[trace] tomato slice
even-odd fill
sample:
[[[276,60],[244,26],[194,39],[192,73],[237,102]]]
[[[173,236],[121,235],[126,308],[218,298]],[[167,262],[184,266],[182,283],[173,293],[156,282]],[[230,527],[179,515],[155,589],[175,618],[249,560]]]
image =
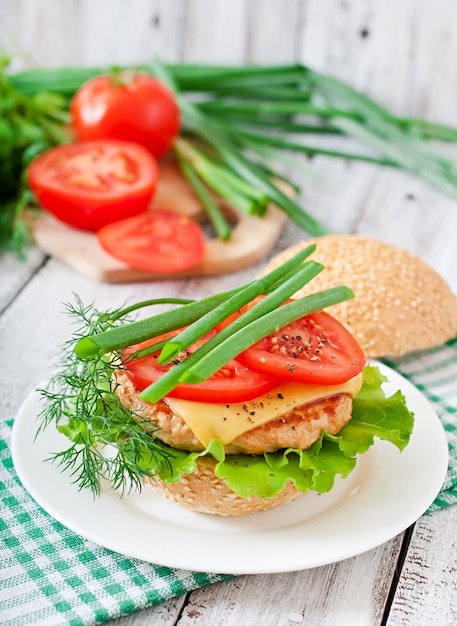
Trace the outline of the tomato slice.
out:
[[[254,399],[270,391],[277,383],[276,376],[256,371],[243,364],[236,359],[232,360],[204,382],[196,384],[180,384],[169,393],[169,397],[208,403],[216,403],[221,404],[246,401]],[[124,364],[128,377],[138,389],[143,390],[155,381],[174,365],[157,365],[159,351],[149,356],[133,360],[126,360]],[[187,349],[187,354],[195,351],[198,347],[217,332],[213,330],[198,342]],[[128,353],[149,345],[165,337],[165,336],[153,339],[128,349]],[[185,358],[185,354],[179,358]],[[169,333],[168,336],[176,333]]]
[[[41,206],[60,220],[77,228],[88,230],[97,230],[106,224],[140,214],[145,211],[152,198],[158,179],[158,166],[153,156],[146,150],[137,144],[111,140],[102,140],[92,142],[68,144],[53,148],[38,156],[28,168],[28,181]]]
[[[203,232],[199,225],[193,219],[173,212],[156,209],[145,212],[139,216],[108,225],[101,229],[97,234],[100,244],[108,253],[132,267],[154,272],[171,273],[186,270],[198,264],[204,256],[205,250],[205,242]]]
[[[333,385],[343,383],[361,372],[366,364],[366,359],[362,349],[346,328],[338,321],[326,312],[320,311],[304,317],[284,327],[262,339],[242,353],[238,359],[253,369],[276,376],[280,379],[309,383]]]

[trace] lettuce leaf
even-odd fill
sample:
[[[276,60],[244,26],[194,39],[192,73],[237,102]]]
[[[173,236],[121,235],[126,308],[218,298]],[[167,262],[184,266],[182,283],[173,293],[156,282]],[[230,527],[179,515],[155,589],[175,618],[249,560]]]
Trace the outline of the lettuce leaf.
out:
[[[364,376],[363,385],[360,391],[354,399],[353,406],[353,416],[350,422],[346,425],[335,439],[345,454],[351,456],[365,453],[374,442],[374,437],[389,441],[396,446],[399,450],[403,450],[409,441],[414,426],[414,414],[407,409],[405,398],[400,389],[390,397],[386,397],[381,387],[382,382],[388,380],[374,366],[367,366],[364,370]]]
[[[192,453],[167,448],[167,463],[154,467],[145,461],[148,470],[156,472],[164,482],[178,482],[182,475],[196,471],[198,458],[207,454],[213,456],[217,462],[215,470],[216,476],[225,480],[228,486],[241,497],[247,498],[252,495],[260,497],[272,497],[281,491],[289,479],[302,492],[311,490],[323,493],[331,490],[337,475],[346,478],[355,467],[358,455],[365,453],[374,442],[375,438],[391,442],[401,451],[407,444],[413,431],[414,415],[407,407],[403,394],[399,391],[387,398],[381,386],[386,380],[377,367],[369,365],[364,368],[362,388],[353,401],[353,415],[351,421],[335,436],[324,433],[308,450],[289,449],[262,455],[232,455],[225,457],[222,444],[215,440],[201,453]]]

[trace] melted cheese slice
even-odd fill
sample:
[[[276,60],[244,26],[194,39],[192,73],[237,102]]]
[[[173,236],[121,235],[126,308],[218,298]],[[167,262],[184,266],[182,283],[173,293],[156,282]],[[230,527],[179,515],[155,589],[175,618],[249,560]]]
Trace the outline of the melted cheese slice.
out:
[[[181,417],[205,447],[215,438],[221,441],[225,446],[246,432],[282,416],[297,407],[342,393],[346,393],[354,397],[360,389],[362,382],[362,373],[345,383],[335,386],[327,386],[307,385],[302,383],[286,382],[275,388],[268,393],[253,400],[241,403],[223,404],[203,403],[192,401],[170,398],[165,399],[171,409]]]

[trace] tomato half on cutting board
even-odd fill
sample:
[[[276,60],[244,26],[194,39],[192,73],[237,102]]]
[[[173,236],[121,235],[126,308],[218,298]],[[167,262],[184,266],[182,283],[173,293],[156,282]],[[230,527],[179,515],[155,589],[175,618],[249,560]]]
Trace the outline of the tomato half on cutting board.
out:
[[[190,269],[199,263],[205,254],[205,242],[203,232],[197,222],[188,217],[169,211],[155,209],[149,210],[138,216],[107,225],[97,233],[99,243],[109,254],[133,268],[162,273],[172,273]]]
[[[75,94],[70,105],[72,128],[78,140],[83,141],[106,138],[111,138],[140,143],[156,157],[163,155],[171,146],[180,129],[180,113],[178,105],[172,92],[156,78],[146,73],[126,71],[113,76],[103,75],[92,78],[82,85]]]
[[[30,165],[27,172],[29,185],[42,207],[63,222],[81,229],[95,231],[110,223],[140,214],[145,211],[153,196],[158,180],[158,168],[155,158],[143,147],[133,143],[111,140],[67,144],[53,148],[38,156]]]

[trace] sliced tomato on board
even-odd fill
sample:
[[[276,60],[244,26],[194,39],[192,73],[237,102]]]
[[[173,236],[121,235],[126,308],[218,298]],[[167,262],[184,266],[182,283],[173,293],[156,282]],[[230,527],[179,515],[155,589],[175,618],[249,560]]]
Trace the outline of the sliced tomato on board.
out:
[[[111,140],[102,140],[91,142],[67,144],[50,149],[33,160],[28,169],[28,182],[41,206],[63,222],[81,229],[94,231],[109,223],[139,214],[145,211],[153,196],[158,180],[158,168],[155,158],[146,150],[137,144]]]
[[[136,217],[114,223],[106,226],[97,233],[100,244],[109,254],[133,268],[162,273],[170,273],[182,271],[192,268],[200,262],[205,252],[205,242],[203,232],[199,225],[191,218],[173,212],[156,209],[147,211]]]
[[[175,398],[210,403],[225,403],[241,402],[254,399],[270,391],[277,383],[276,377],[269,374],[258,372],[241,363],[237,359],[233,359],[205,381],[197,384],[180,384],[171,391],[168,395]],[[157,365],[159,351],[152,355],[137,359],[126,359],[124,363],[128,377],[138,389],[143,390],[169,370],[172,365]],[[187,350],[187,353],[192,353],[203,343],[217,332],[212,331]],[[156,342],[166,336],[162,336],[130,348],[128,353]],[[180,356],[185,359],[185,354]],[[168,333],[167,336],[176,333]]]
[[[336,385],[344,382],[360,373],[366,364],[366,358],[360,345],[345,327],[331,315],[323,311],[318,311],[297,320],[260,340],[238,357],[242,362],[260,372],[264,372],[284,380],[327,385]]]
[[[112,138],[139,143],[157,157],[165,153],[171,146],[180,129],[180,111],[173,93],[157,79],[147,73],[126,71],[116,75],[100,75],[85,82],[76,92],[70,105],[70,111],[73,130],[79,141],[84,141],[107,138]]]

